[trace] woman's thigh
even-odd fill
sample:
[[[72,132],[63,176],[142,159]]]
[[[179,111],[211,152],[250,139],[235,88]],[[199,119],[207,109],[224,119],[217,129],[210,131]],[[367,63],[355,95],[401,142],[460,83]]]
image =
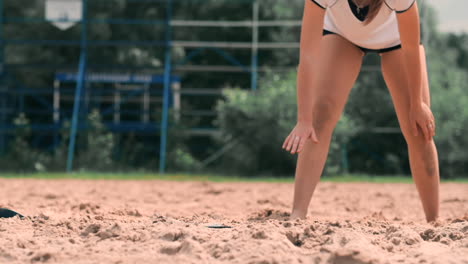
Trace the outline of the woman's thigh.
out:
[[[314,124],[317,129],[328,127],[333,128],[340,117],[347,100],[350,92],[359,74],[362,64],[363,52],[353,44],[339,35],[334,34],[324,36],[321,43],[320,54],[314,72],[311,73],[313,77],[312,86],[314,97],[313,101],[314,117]]]
[[[403,67],[402,68],[403,60],[403,55],[401,49],[382,54],[382,70],[385,81],[392,97],[393,102],[399,120],[400,126],[407,139],[411,134],[410,130],[411,126],[409,122],[410,100],[410,90],[413,87],[408,87],[407,76]],[[421,81],[422,85],[422,100],[430,107],[430,95],[424,47],[421,44],[420,48],[421,62],[421,71],[422,77]]]

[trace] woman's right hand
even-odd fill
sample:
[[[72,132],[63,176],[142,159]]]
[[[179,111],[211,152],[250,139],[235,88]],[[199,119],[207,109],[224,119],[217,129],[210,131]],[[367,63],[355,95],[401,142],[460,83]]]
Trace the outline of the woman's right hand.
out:
[[[315,143],[319,143],[316,135],[315,130],[312,125],[312,122],[298,122],[294,128],[285,140],[282,147],[284,149],[292,154],[299,153],[301,152],[307,140],[311,139]]]

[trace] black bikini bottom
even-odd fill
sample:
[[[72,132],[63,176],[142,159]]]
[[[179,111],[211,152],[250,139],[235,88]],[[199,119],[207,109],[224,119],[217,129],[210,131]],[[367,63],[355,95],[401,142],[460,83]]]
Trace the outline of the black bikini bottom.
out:
[[[354,45],[357,47],[365,53],[376,52],[374,53],[379,53],[379,54],[395,50],[401,48],[401,45],[397,45],[392,47],[381,49],[370,49],[361,47],[357,45]],[[323,32],[323,36],[331,34],[335,34],[338,35],[338,34],[324,29]]]

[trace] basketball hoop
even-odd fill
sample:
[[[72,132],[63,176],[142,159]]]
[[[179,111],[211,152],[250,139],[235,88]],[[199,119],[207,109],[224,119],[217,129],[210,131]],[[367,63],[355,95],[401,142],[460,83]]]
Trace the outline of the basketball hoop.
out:
[[[66,30],[74,25],[79,22],[82,18],[82,0],[47,0],[46,2],[45,13],[46,19],[61,30]]]

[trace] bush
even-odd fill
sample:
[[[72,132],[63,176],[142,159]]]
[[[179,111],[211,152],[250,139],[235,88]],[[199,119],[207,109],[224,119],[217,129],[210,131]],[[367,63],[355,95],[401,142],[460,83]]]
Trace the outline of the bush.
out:
[[[77,148],[77,157],[76,161],[77,165],[74,167],[84,170],[108,171],[114,169],[113,153],[114,149],[114,136],[111,131],[110,133],[104,125],[100,114],[98,110],[93,110],[88,116],[88,130],[83,134],[85,141],[84,143],[85,147],[81,149]]]
[[[47,170],[52,157],[48,154],[32,148],[29,143],[31,136],[30,122],[24,113],[20,113],[14,120],[14,124],[16,127],[15,136],[9,147],[10,151],[2,160],[1,164],[2,170],[8,171],[23,172],[21,173],[38,171],[39,172]]]
[[[468,145],[468,139],[466,136],[468,133],[468,110],[465,105],[468,105],[468,70],[461,69],[454,66],[455,55],[451,60],[447,60],[446,53],[443,58],[437,59],[432,59],[429,64],[431,89],[432,95],[432,107],[437,123],[437,128],[435,142],[438,147],[441,175],[444,177],[466,176],[468,154],[466,148]],[[438,55],[434,54],[434,58]]]
[[[158,155],[153,152],[159,152],[158,143],[147,145],[132,136],[121,138],[106,129],[98,110],[94,110],[87,116],[87,130],[77,133],[74,168],[80,170],[103,171],[130,170],[140,169],[145,170],[157,170],[159,165]],[[17,127],[14,138],[9,145],[9,152],[0,159],[0,166],[3,171],[28,172],[47,171],[65,171],[70,135],[70,122],[65,122],[61,130],[60,143],[52,152],[34,148],[30,145],[31,137],[30,120],[22,113],[13,121]],[[167,167],[169,171],[193,171],[201,168],[200,162],[191,155],[187,146],[188,133],[186,127],[177,122],[171,116],[170,127],[168,132]],[[116,153],[118,144],[124,144],[120,151],[120,159]]]
[[[285,75],[269,74],[261,81],[257,92],[235,89],[224,89],[224,95],[226,100],[218,102],[217,108],[218,114],[217,124],[219,125],[221,132],[220,142],[225,145],[234,140],[237,142],[223,157],[221,165],[224,170],[231,173],[252,175],[256,174],[273,175],[290,175],[295,169],[295,157],[281,148],[283,141],[296,123],[296,114],[297,110],[296,99],[296,71]],[[334,140],[331,149],[326,171],[335,173],[342,170],[340,145],[356,132],[357,127],[345,114],[335,131]]]
[[[175,172],[193,172],[202,169],[201,162],[192,155],[189,148],[189,142],[190,136],[187,132],[190,126],[194,125],[195,120],[178,120],[175,118],[175,114],[171,112],[170,117],[168,132],[167,153],[167,158],[166,162],[168,171]]]

